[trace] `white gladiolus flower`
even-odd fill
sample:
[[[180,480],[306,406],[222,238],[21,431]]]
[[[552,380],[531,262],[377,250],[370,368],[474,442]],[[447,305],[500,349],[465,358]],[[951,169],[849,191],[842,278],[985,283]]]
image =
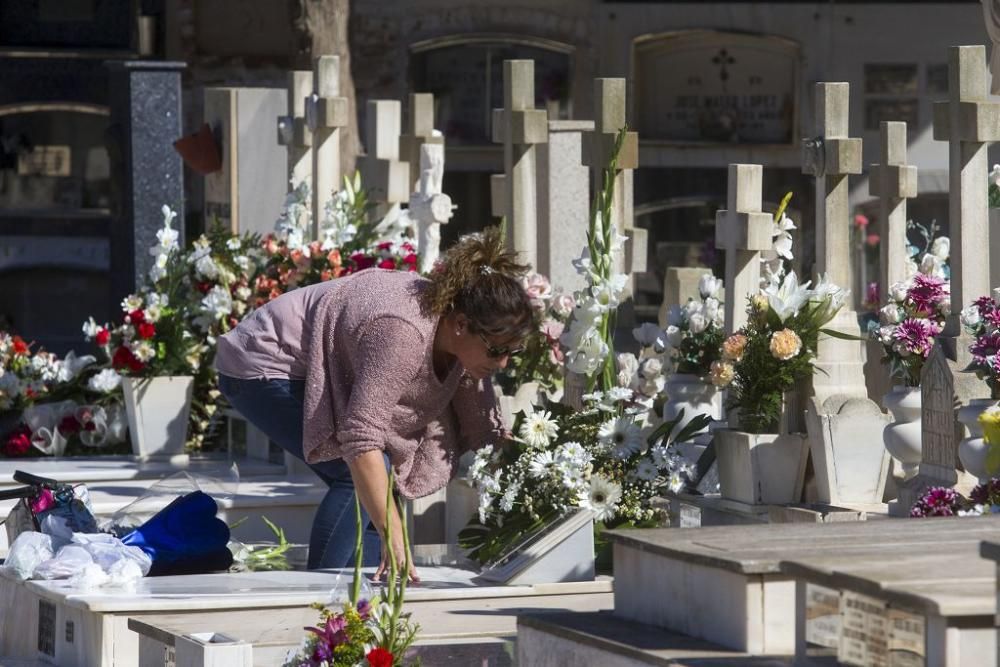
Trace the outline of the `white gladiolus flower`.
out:
[[[639,369],[639,362],[633,353],[620,353],[616,357],[618,371],[617,380],[619,387],[628,387],[632,384],[633,380]]]
[[[621,499],[622,491],[621,486],[599,474],[595,474],[591,478],[589,487],[579,500],[581,506],[594,512],[596,521],[607,521],[614,517],[617,510],[617,505]]]
[[[773,249],[779,257],[789,260],[793,259],[792,249],[793,241],[790,231],[796,229],[794,223],[783,213],[781,219],[775,222],[772,229]]]
[[[715,277],[711,274],[705,274],[700,277],[698,287],[700,295],[702,299],[710,299],[708,298],[718,299],[720,291],[723,285],[723,281]]]
[[[121,377],[114,369],[104,369],[90,378],[87,384],[89,390],[98,393],[110,393],[119,387],[121,383]]]
[[[566,358],[566,368],[575,373],[589,375],[598,369],[604,361],[609,352],[607,343],[597,334],[596,330],[592,330],[594,334],[582,340],[577,348],[569,351]]]
[[[541,411],[531,413],[527,415],[519,430],[520,437],[531,447],[543,447],[549,444],[558,434],[558,423],[552,419],[550,411]]]
[[[204,313],[214,319],[220,319],[228,315],[233,310],[233,305],[232,298],[228,289],[217,285],[210,290],[201,301],[201,308]]]

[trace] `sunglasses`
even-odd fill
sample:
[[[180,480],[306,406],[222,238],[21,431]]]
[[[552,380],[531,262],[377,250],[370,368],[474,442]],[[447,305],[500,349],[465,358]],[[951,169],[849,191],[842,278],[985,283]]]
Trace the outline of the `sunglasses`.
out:
[[[498,359],[504,357],[510,357],[519,354],[524,350],[523,346],[519,346],[513,348],[493,346],[483,333],[479,332],[478,334],[485,345],[487,356],[492,359]]]

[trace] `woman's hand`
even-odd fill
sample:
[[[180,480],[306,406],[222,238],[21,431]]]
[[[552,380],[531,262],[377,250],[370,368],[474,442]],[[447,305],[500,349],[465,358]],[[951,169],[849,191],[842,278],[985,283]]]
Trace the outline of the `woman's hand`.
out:
[[[395,557],[397,570],[401,576],[406,568],[407,553],[404,546],[401,532],[398,527],[394,527],[392,537],[393,556]],[[387,580],[391,562],[386,538],[382,534],[382,558],[379,566],[374,575],[374,581],[381,581],[384,574]],[[409,568],[408,572],[409,580],[415,583],[420,583],[420,578],[413,563],[412,556],[409,557]]]

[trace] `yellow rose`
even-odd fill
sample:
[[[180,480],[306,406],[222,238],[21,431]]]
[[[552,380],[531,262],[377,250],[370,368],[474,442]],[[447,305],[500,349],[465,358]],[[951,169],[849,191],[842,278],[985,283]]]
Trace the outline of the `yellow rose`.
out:
[[[741,360],[743,356],[747,342],[746,336],[740,333],[735,333],[726,338],[722,345],[722,352],[724,359],[728,361],[737,362]]]
[[[729,385],[733,380],[735,376],[735,371],[733,365],[727,362],[721,361],[716,361],[712,363],[709,375],[711,382],[718,387],[724,387]]]
[[[773,334],[772,335],[769,348],[772,355],[779,360],[784,361],[791,359],[798,355],[801,350],[802,342],[797,333],[790,329],[784,329]]]

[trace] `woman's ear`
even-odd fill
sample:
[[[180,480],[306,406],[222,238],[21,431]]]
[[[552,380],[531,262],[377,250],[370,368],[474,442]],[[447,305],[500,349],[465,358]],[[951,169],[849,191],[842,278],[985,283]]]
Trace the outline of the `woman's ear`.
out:
[[[455,313],[453,316],[453,321],[456,335],[461,335],[469,330],[469,319],[462,313]]]

